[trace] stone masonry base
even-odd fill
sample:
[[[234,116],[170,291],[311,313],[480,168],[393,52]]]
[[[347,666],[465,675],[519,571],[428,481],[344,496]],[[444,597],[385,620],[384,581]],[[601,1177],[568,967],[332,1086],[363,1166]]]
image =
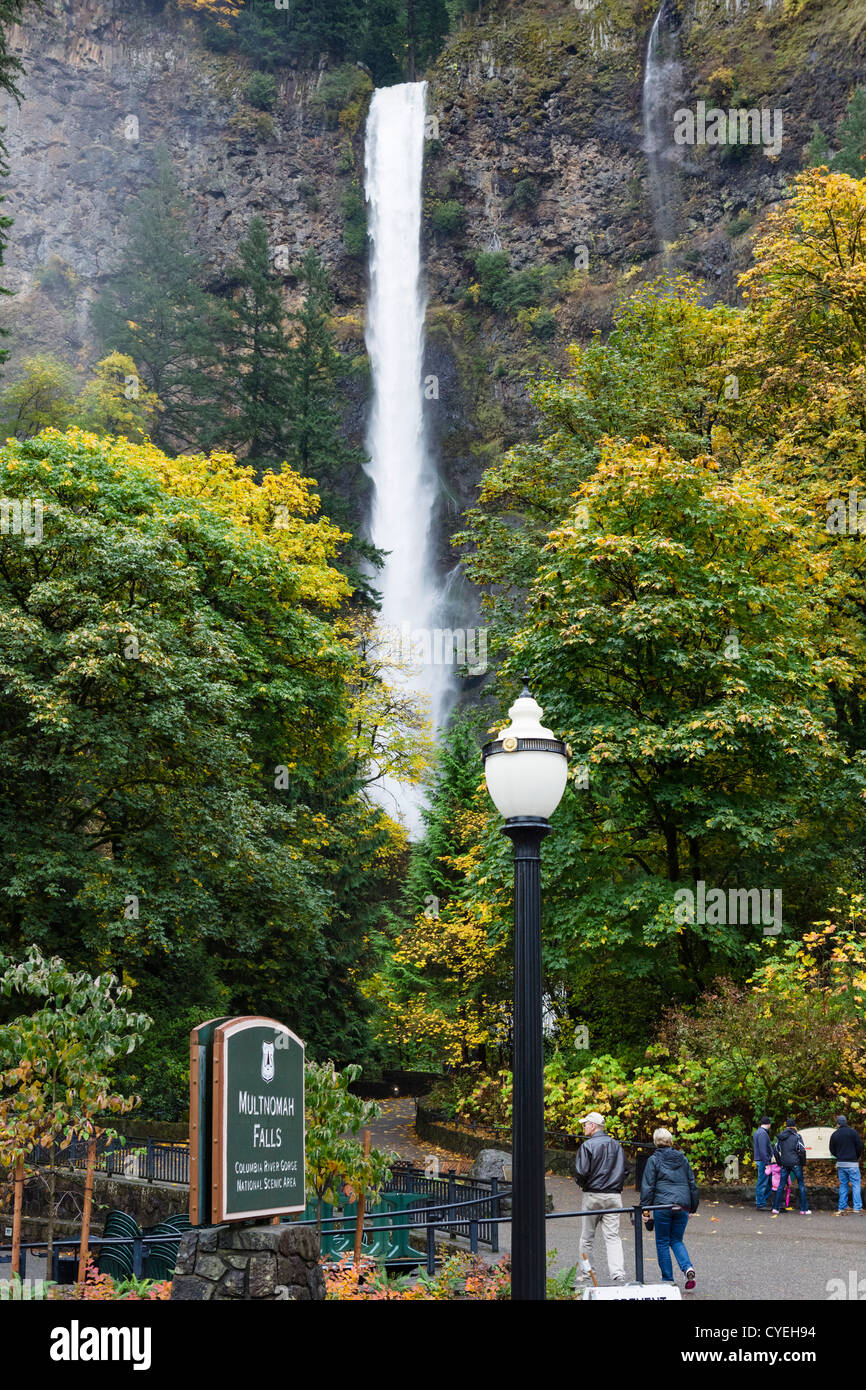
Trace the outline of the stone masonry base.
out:
[[[324,1276],[318,1262],[319,1247],[315,1230],[289,1225],[235,1226],[195,1228],[183,1234],[172,1284],[171,1300],[201,1301],[214,1300],[321,1301],[325,1296]]]

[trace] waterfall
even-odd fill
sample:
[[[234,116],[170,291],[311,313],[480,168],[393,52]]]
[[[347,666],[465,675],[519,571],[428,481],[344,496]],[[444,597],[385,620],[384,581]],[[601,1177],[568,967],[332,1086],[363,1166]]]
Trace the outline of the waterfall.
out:
[[[662,0],[651,31],[647,49],[642,97],[644,137],[644,148],[647,156],[650,192],[656,236],[667,264],[669,258],[668,245],[675,239],[679,196],[673,139],[673,114],[683,101],[683,72],[680,60],[678,31],[675,25],[676,13],[670,0]]]
[[[365,179],[370,245],[370,284],[365,337],[372,371],[373,399],[367,442],[373,491],[370,539],[388,555],[376,582],[382,593],[381,627],[406,652],[405,634],[412,633],[411,651],[419,658],[405,675],[384,671],[385,678],[425,699],[434,730],[444,722],[454,694],[449,666],[432,651],[441,618],[441,587],[437,579],[432,530],[438,484],[425,439],[423,370],[425,298],[421,277],[420,248],[426,83],[420,81],[374,91],[366,128]],[[377,798],[391,814],[397,813],[413,836],[419,832],[422,797],[417,789],[391,781],[378,788]]]

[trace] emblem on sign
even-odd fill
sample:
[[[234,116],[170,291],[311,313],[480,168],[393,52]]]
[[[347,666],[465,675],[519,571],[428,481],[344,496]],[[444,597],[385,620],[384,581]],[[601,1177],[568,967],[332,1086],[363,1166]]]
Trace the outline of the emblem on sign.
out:
[[[273,1080],[275,1072],[274,1065],[274,1042],[263,1041],[262,1046],[262,1053],[261,1074],[262,1078],[267,1084]]]

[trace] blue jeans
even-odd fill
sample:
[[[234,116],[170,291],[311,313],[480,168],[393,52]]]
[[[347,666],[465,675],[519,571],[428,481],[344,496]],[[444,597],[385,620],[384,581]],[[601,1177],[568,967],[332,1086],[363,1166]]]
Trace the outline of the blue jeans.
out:
[[[795,1179],[798,1185],[800,1207],[801,1213],[809,1210],[802,1165],[788,1167],[782,1164],[780,1179],[774,1202],[773,1209],[778,1212],[783,1201],[789,1174]]]
[[[860,1168],[858,1163],[837,1163],[837,1170],[839,1185],[839,1195],[838,1210],[845,1210],[847,1206],[849,1183],[851,1189],[853,1210],[857,1211],[862,1210]]]
[[[755,1202],[757,1207],[762,1207],[767,1204],[767,1200],[770,1190],[770,1176],[767,1170],[768,1165],[761,1161],[757,1161],[758,1182],[757,1182]]]
[[[691,1261],[683,1239],[689,1216],[687,1211],[683,1209],[678,1211],[658,1210],[653,1213],[655,1220],[655,1235],[657,1259],[663,1280],[673,1281],[671,1254],[671,1249],[683,1274],[691,1267]]]

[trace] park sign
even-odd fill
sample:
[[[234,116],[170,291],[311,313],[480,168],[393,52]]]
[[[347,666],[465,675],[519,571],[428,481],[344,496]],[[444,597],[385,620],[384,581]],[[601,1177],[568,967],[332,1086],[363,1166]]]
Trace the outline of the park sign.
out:
[[[679,1287],[674,1284],[659,1284],[651,1285],[634,1282],[618,1286],[600,1286],[588,1288],[583,1291],[582,1301],[679,1301],[682,1297]]]
[[[284,1025],[272,1019],[254,1016],[211,1020],[191,1032],[190,1081],[190,1217],[192,1224],[274,1216],[305,1209],[304,1044]]]

